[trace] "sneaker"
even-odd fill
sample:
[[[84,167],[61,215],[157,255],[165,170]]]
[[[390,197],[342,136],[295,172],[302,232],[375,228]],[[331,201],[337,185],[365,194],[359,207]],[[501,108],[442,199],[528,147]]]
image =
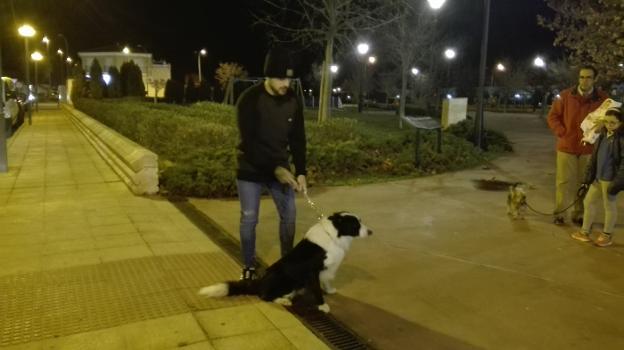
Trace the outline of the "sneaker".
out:
[[[602,233],[594,240],[594,244],[599,247],[606,247],[612,245],[613,241],[612,240],[611,234],[603,233]]]
[[[578,226],[582,226],[583,222],[583,218],[581,217],[576,217],[578,218],[574,218],[573,217],[572,222]]]
[[[242,273],[240,277],[240,280],[255,280],[257,277],[255,268],[243,268]]]
[[[581,231],[577,231],[573,233],[572,232],[571,237],[574,239],[583,242],[589,242],[591,241],[591,237],[590,239],[589,234]]]
[[[553,221],[554,224],[557,225],[563,225],[564,223],[564,218],[559,216],[556,216]]]

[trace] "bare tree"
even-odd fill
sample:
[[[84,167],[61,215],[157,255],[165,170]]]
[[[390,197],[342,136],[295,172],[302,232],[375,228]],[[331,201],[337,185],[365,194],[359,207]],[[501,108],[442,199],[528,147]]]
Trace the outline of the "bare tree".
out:
[[[348,47],[356,37],[390,22],[393,18],[384,18],[383,15],[388,14],[387,8],[392,5],[389,1],[379,0],[263,0],[268,7],[265,12],[256,16],[256,24],[267,26],[271,31],[272,39],[277,42],[296,42],[305,46],[319,46],[324,48],[321,79],[318,121],[322,122],[330,116],[331,74],[329,68],[333,61],[335,47]]]
[[[395,65],[399,68],[400,82],[399,121],[399,126],[402,127],[402,118],[405,114],[405,107],[406,101],[408,80],[411,73],[411,68],[418,64],[424,62],[426,57],[432,53],[429,49],[435,37],[434,28],[434,17],[428,9],[424,1],[416,3],[408,0],[391,0],[393,11],[393,17],[398,18],[393,23],[385,27],[382,33],[383,40],[386,44],[389,53],[389,57]]]

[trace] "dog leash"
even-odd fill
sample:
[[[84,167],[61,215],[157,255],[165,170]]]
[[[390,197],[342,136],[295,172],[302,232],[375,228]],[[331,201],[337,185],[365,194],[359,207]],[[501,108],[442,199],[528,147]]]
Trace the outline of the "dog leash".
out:
[[[311,208],[315,211],[317,215],[317,219],[320,221],[324,216],[324,215],[316,205],[311,199],[308,194],[306,189],[305,191],[304,189],[303,194],[307,202]]]
[[[551,213],[547,213],[541,212],[537,210],[530,206],[528,202],[524,199],[521,204],[523,204],[527,206],[527,208],[534,212],[538,214],[547,216],[556,215],[563,213],[576,204],[576,203],[584,198],[586,193],[587,193],[588,187],[586,187],[582,186],[577,192],[577,198],[567,207],[559,211],[556,211]]]

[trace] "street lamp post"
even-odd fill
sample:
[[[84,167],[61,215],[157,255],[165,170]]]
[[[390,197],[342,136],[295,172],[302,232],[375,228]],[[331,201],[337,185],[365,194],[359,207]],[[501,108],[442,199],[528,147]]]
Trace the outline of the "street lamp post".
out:
[[[64,53],[68,58],[70,56],[68,41],[66,37],[62,34],[61,33],[57,34],[57,36],[63,39],[64,43],[65,50]],[[66,85],[68,83],[66,82],[68,75],[68,69],[64,62],[63,64],[64,68],[64,80],[62,85]]]
[[[201,58],[202,56],[206,56],[207,52],[206,49],[201,49],[198,53],[197,57],[198,73],[198,79],[200,84],[202,80],[201,62]]]
[[[490,86],[493,87],[494,85],[494,76],[496,71],[501,72],[502,72],[506,71],[506,67],[501,63],[499,63],[494,67],[496,68],[492,69],[491,76]]]
[[[60,70],[59,75],[59,79],[61,82],[66,80],[66,68],[64,60],[64,53],[60,48],[59,50],[58,48],[57,53],[59,55],[59,59],[60,65],[59,63]],[[58,84],[61,85],[65,85],[63,84]],[[65,76],[65,80],[64,78]]]
[[[25,24],[18,28],[18,32],[20,36],[24,37],[24,44],[25,50],[24,49],[25,72],[25,82],[27,89],[27,99],[29,99],[31,94],[30,87],[29,57],[28,38],[33,37],[36,33],[35,29],[31,25]],[[29,106],[28,113],[29,125],[33,124],[32,123],[32,106]]]
[[[420,75],[420,71],[418,68],[414,67],[412,67],[410,71],[412,75],[414,80],[413,87],[412,92],[413,90],[413,99],[416,100],[416,83],[419,73]]]
[[[48,60],[47,64],[48,68],[48,82],[47,99],[48,97],[49,99],[52,86],[51,78],[52,72],[52,65],[51,67],[52,61]],[[47,36],[44,36],[42,40],[43,44],[44,42],[46,46],[46,57],[50,58],[50,41]]]
[[[359,84],[358,103],[358,113],[362,113],[363,109],[363,82],[365,78],[366,61],[362,57],[368,53],[370,46],[366,43],[361,43],[357,45],[357,51],[361,58],[361,76]]]
[[[31,54],[31,58],[34,62],[34,66],[35,70],[34,69],[35,81],[34,88],[35,92],[35,96],[34,100],[35,106],[35,110],[38,111],[39,90],[38,81],[38,62],[42,60],[43,59],[43,55],[37,51],[36,51]]]
[[[475,123],[474,128],[475,140],[474,145],[484,150],[488,147],[484,143],[483,137],[484,131],[484,105],[483,101],[485,78],[487,51],[489,28],[490,6],[490,0],[483,0],[483,7],[484,11],[483,16],[483,31],[482,36],[480,57],[479,74],[479,84],[477,92],[477,101]]]
[[[28,38],[33,37],[36,33],[35,29],[31,25],[25,24],[18,28],[18,32],[20,36],[24,37],[24,42],[25,48],[24,52],[25,66],[25,82],[29,88],[30,82],[29,61],[29,57]]]
[[[543,85],[544,90],[543,93],[541,110],[540,117],[544,117],[546,113],[547,93],[546,81],[543,81]],[[533,64],[536,68],[541,69],[546,69],[546,63],[544,59],[540,56],[536,56],[533,62]]]
[[[452,48],[447,48],[444,52],[445,59],[447,60],[447,84],[450,88],[450,69],[451,61],[455,59],[457,52]]]

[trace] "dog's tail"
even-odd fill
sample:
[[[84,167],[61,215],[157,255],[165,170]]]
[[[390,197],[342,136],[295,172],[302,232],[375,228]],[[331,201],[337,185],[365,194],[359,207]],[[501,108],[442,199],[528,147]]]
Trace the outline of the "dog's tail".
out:
[[[198,294],[202,296],[216,298],[214,297],[219,297],[241,295],[257,295],[258,293],[259,280],[242,280],[238,281],[231,281],[219,283],[209,286],[200,289]]]

